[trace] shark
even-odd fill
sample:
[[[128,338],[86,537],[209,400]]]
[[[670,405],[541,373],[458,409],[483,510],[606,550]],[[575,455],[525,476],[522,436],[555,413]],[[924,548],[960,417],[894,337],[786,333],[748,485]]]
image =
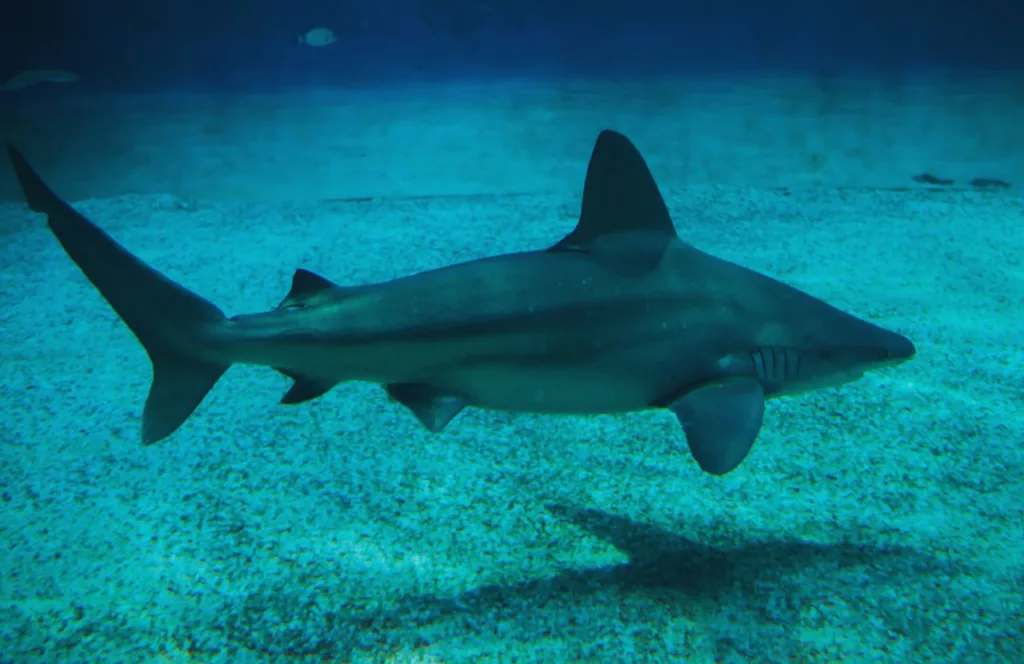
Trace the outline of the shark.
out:
[[[146,446],[166,438],[182,426],[229,367],[239,364],[270,366],[293,380],[280,402],[294,405],[316,399],[347,380],[380,384],[390,399],[405,407],[430,432],[441,432],[467,406],[516,413],[595,415],[664,409],[676,415],[692,456],[702,471],[718,476],[731,472],[747,457],[762,427],[767,399],[849,383],[868,371],[905,362],[915,354],[914,344],[904,336],[857,317],[778,280],[700,250],[680,238],[658,186],[643,156],[626,136],[610,129],[599,132],[587,168],[576,228],[550,246],[459,263],[379,283],[343,286],[306,269],[295,270],[287,296],[272,311],[226,316],[217,306],[145,263],[57,195],[13,145],[8,145],[9,158],[29,209],[47,216],[49,228],[72,260],[142,344],[152,364],[152,380],[142,413],[141,438]]]

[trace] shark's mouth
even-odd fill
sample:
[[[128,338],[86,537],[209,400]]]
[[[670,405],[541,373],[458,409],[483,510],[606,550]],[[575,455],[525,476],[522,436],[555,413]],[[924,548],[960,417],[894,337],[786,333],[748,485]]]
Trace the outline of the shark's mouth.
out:
[[[749,359],[753,376],[764,386],[767,394],[789,394],[849,383],[862,377],[865,370],[879,366],[885,363],[904,360],[893,360],[887,348],[879,346],[850,347],[830,349],[812,349],[776,346],[758,347],[749,353]]]

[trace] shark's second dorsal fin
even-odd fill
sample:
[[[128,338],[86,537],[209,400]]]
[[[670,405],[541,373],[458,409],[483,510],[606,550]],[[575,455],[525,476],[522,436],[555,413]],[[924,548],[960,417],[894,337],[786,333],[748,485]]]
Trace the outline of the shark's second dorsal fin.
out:
[[[580,218],[575,229],[549,251],[585,251],[588,245],[604,236],[628,233],[641,233],[651,238],[664,239],[661,250],[677,235],[665,203],[656,183],[642,155],[626,136],[611,130],[603,130],[598,137],[588,167],[583,194]],[[659,250],[656,260],[661,258]]]
[[[283,301],[279,304],[278,308],[297,307],[304,306],[315,296],[325,291],[339,288],[336,284],[321,276],[308,270],[298,269],[293,276],[291,289]]]

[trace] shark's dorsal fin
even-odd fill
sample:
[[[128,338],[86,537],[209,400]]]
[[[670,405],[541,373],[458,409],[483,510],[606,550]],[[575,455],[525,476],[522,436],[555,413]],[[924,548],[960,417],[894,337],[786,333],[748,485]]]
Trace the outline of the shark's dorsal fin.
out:
[[[660,191],[642,155],[626,136],[611,130],[603,130],[598,137],[589,163],[584,187],[580,217],[576,228],[549,251],[587,251],[596,241],[608,236],[631,233],[645,235],[647,240],[643,243],[646,248],[636,259],[644,263],[657,262],[669,242],[678,237]],[[616,243],[600,243],[600,251],[606,251]]]
[[[297,269],[293,276],[291,289],[283,301],[279,304],[278,308],[297,307],[305,305],[314,296],[328,290],[335,289],[339,287],[329,280],[313,272],[302,269]]]

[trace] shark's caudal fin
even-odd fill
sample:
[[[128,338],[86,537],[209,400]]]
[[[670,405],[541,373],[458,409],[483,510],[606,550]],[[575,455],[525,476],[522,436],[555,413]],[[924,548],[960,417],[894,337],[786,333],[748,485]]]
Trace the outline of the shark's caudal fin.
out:
[[[8,155],[29,207],[48,216],[49,227],[68,254],[145,347],[153,365],[153,380],[144,409],[142,439],[145,444],[151,444],[171,434],[185,421],[228,367],[203,359],[199,353],[204,326],[215,325],[225,318],[216,306],[167,278],[134,256],[54,193],[16,149],[8,144]]]

